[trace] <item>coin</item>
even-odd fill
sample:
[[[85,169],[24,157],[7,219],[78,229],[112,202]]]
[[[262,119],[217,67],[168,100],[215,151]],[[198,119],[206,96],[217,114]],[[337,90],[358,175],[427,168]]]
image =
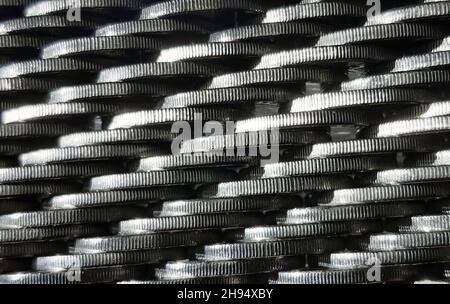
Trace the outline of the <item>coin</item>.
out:
[[[26,272],[14,274],[8,274],[0,275],[0,284],[23,284],[30,285],[41,284],[45,285],[54,284],[72,284],[108,282],[111,283],[117,281],[128,280],[143,276],[144,270],[142,267],[136,266],[112,266],[110,267],[98,268],[75,270],[59,272]]]
[[[164,261],[177,259],[183,257],[182,252],[176,249],[156,249],[158,250],[136,251],[129,251],[119,252],[86,254],[49,256],[37,257],[33,262],[33,269],[39,272],[50,272],[66,270],[73,268],[85,269],[86,268],[103,267],[138,264],[157,264]]]
[[[382,62],[387,60],[391,60],[396,58],[395,54],[390,50],[383,48],[371,46],[345,45],[337,45],[335,46],[313,47],[308,47],[299,49],[287,50],[276,52],[262,56],[255,69],[261,69],[285,67],[317,64],[329,66],[335,66],[342,63],[357,62],[366,62],[370,63],[377,62]]]
[[[159,187],[143,189],[131,189],[114,191],[100,192],[88,192],[80,193],[72,192],[71,194],[57,195],[53,196],[47,203],[47,207],[51,209],[63,209],[86,208],[112,206],[131,205],[140,203],[142,204],[156,202],[163,200],[168,200],[188,198],[192,197],[192,191],[190,187],[175,186],[173,187]]]

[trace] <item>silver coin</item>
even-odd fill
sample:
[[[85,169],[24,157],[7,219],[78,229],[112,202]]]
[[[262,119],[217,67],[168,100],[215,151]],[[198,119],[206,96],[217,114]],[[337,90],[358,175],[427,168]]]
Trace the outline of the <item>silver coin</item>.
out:
[[[273,258],[269,259],[240,260],[232,261],[179,261],[166,263],[164,268],[156,270],[156,277],[160,280],[175,280],[192,278],[224,276],[243,275],[271,272],[302,266],[300,259],[297,261],[291,258]]]
[[[237,121],[236,126],[236,133],[254,132],[278,129],[300,128],[311,127],[337,125],[370,124],[370,120],[377,119],[375,114],[370,117],[370,118],[364,113],[356,111],[349,112],[335,111],[318,111],[314,112],[304,112],[283,114],[253,118]]]
[[[423,90],[403,89],[397,89],[384,89],[364,90],[337,92],[317,94],[298,98],[293,100],[290,111],[293,112],[303,112],[338,109],[344,108],[365,107],[370,107],[376,110],[380,106],[393,105],[398,104],[405,105],[422,102],[431,101],[434,96],[427,91]]]
[[[64,194],[76,192],[79,188],[79,185],[75,183],[48,182],[36,182],[34,183],[21,184],[11,185],[0,185],[0,197],[3,198],[19,197],[46,196],[58,194]]]
[[[31,17],[24,17],[0,22],[0,34],[3,35],[13,34],[28,35],[32,36],[37,34],[42,36],[71,37],[79,35],[88,34],[93,32],[97,24],[97,22],[90,20],[80,20],[80,22],[71,22],[64,16],[33,16]]]
[[[423,203],[411,202],[401,202],[397,203],[388,203],[366,204],[343,206],[337,206],[331,207],[323,206],[292,209],[287,211],[287,216],[279,221],[282,225],[302,224],[317,223],[335,221],[355,221],[380,218],[390,218],[403,217],[420,214],[424,213],[425,207]]]
[[[193,199],[189,200],[167,201],[163,203],[161,211],[157,216],[178,216],[200,214],[232,212],[257,211],[269,211],[289,208],[301,204],[301,200],[294,196],[284,196],[279,195],[275,196],[270,196],[254,198],[249,197],[247,198],[210,199]]]
[[[266,147],[270,144],[272,147],[289,146],[301,146],[307,144],[313,144],[319,142],[325,142],[331,139],[325,132],[309,130],[293,130],[282,130],[275,132],[270,131],[264,132],[251,132],[223,135],[224,136],[217,135],[195,138],[191,140],[186,140],[181,144],[180,153],[199,153],[204,152],[233,151],[236,149],[241,150],[245,148],[251,148]]]
[[[255,86],[276,85],[299,84],[307,82],[324,83],[333,83],[345,80],[346,76],[339,72],[319,67],[283,67],[281,68],[252,70],[227,74],[214,77],[207,86],[209,89],[226,88],[230,88],[244,86]]]
[[[86,0],[80,0],[77,4],[79,8],[81,8],[85,13],[86,11],[91,12],[106,10],[110,11],[115,9],[118,12],[124,13],[138,11],[142,8],[142,3],[137,0],[122,0],[124,1],[112,0],[92,1]],[[47,0],[29,4],[24,11],[24,15],[28,17],[33,16],[56,14],[61,13],[66,13],[71,7],[70,2],[57,0],[58,1],[50,1]]]
[[[177,35],[176,38],[182,38],[182,35],[205,35],[209,34],[211,30],[207,26],[200,23],[186,22],[178,20],[166,19],[150,19],[146,20],[135,20],[118,23],[113,23],[98,27],[95,33],[95,36],[113,36],[134,35],[154,37],[158,37],[160,36],[165,37],[171,35]]]
[[[270,282],[276,284],[350,284],[373,283],[404,281],[412,280],[420,276],[421,269],[417,266],[402,266],[382,266],[381,269],[380,281],[370,280],[368,273],[370,272],[370,268],[366,266],[366,267],[355,269],[331,269],[309,270],[302,271],[280,272],[276,281]]]
[[[41,56],[43,59],[58,58],[82,58],[91,55],[97,55],[101,54],[113,56],[114,54],[118,58],[125,58],[134,52],[143,54],[160,50],[163,46],[162,42],[151,38],[128,36],[107,36],[105,37],[84,37],[58,41],[48,44],[42,49]]]
[[[93,192],[75,193],[60,195],[56,195],[50,198],[46,205],[47,208],[52,209],[67,209],[86,208],[129,205],[151,203],[167,200],[190,198],[193,194],[191,188],[175,186],[176,187],[159,187],[144,189],[135,189],[101,192]]]
[[[343,82],[341,84],[341,90],[346,91],[366,89],[394,88],[397,87],[416,87],[441,86],[445,86],[450,80],[450,72],[445,70],[422,70],[418,71],[405,72],[391,73],[370,76]]]
[[[221,238],[218,233],[213,231],[187,231],[183,232],[176,232],[152,234],[147,234],[123,236],[115,236],[99,238],[76,239],[73,251],[76,254],[87,254],[107,252],[134,251],[137,250],[144,250],[164,248],[180,247],[187,247],[198,246],[207,243],[217,241]]]
[[[227,58],[231,58],[235,59],[240,58],[258,58],[267,53],[277,50],[275,47],[266,44],[252,43],[228,42],[210,42],[212,43],[194,44],[173,47],[161,50],[160,54],[157,59],[158,62],[199,61],[199,62],[212,60],[213,59],[222,61]]]
[[[142,63],[108,68],[100,72],[97,81],[99,83],[124,82],[141,82],[145,80],[152,82],[160,80],[180,79],[180,77],[187,79],[187,80],[199,78],[208,78],[215,75],[223,73],[223,69],[216,66],[180,61],[182,62],[158,62]]]
[[[418,200],[423,200],[448,196],[449,192],[448,188],[446,184],[431,184],[421,183],[423,184],[405,185],[388,185],[381,187],[369,187],[348,189],[336,190],[332,192],[316,194],[312,200],[321,205],[325,205],[329,206],[334,205],[351,205],[381,202],[392,202]]]
[[[104,282],[102,283],[134,279],[143,275],[144,269],[138,266],[113,266],[101,268],[82,269],[77,272],[72,271],[54,272],[26,272],[0,275],[0,284],[24,284],[28,285],[31,284],[33,285],[68,284],[97,283]]]
[[[183,258],[183,252],[175,248],[176,249],[162,249],[142,251],[131,251],[103,253],[68,255],[61,255],[38,257],[33,261],[33,269],[39,272],[51,272],[67,270],[75,268],[84,269],[88,268],[127,265],[152,264],[157,264],[169,260],[174,260]]]
[[[225,198],[247,196],[281,194],[286,194],[302,192],[306,192],[323,191],[343,188],[352,184],[349,178],[342,176],[313,176],[311,177],[288,177],[270,178],[258,180],[248,180],[229,182],[224,182],[210,186],[206,186],[202,189],[201,194],[204,197]]]
[[[24,213],[19,213],[0,216],[0,227],[6,229],[16,228],[56,226],[65,225],[96,223],[103,223],[116,222],[125,219],[133,218],[141,216],[145,216],[145,209],[136,207],[111,207],[107,208],[70,209],[66,210],[53,210],[39,211]]]
[[[58,139],[58,146],[62,148],[67,147],[88,146],[93,145],[112,144],[135,143],[168,143],[176,137],[176,133],[172,133],[170,129],[162,127],[161,128],[155,127],[149,128],[118,129],[112,130],[103,130],[88,132],[76,133],[60,136]]]
[[[241,167],[250,164],[256,164],[260,161],[258,157],[246,156],[232,156],[220,155],[213,153],[198,153],[194,154],[188,154],[172,155],[143,158],[138,162],[137,167],[135,171],[141,172],[144,171],[154,171],[172,169],[197,168],[210,167]]]
[[[0,229],[0,242],[5,243],[27,242],[31,241],[50,240],[68,240],[83,237],[89,237],[101,235],[105,235],[108,231],[107,226],[95,225],[91,225],[71,225],[55,227],[30,228],[18,229]]]
[[[327,34],[320,37],[317,43],[317,46],[325,46],[338,45],[355,44],[370,43],[384,41],[419,40],[432,40],[441,38],[445,36],[443,29],[433,25],[414,23],[394,23],[390,24],[367,26],[347,29]]]
[[[262,69],[295,66],[317,64],[334,66],[334,65],[345,62],[380,62],[394,59],[396,58],[395,54],[387,49],[373,46],[343,45],[336,45],[338,46],[314,47],[308,47],[299,49],[287,50],[265,55],[261,57],[260,62],[256,65],[255,69]]]
[[[19,161],[22,166],[43,164],[69,162],[84,162],[90,160],[123,159],[130,159],[153,155],[160,155],[165,154],[163,149],[158,147],[141,144],[126,144],[122,145],[108,145],[88,146],[57,148],[39,150],[19,155]]]
[[[434,19],[447,19],[450,12],[450,4],[445,1],[443,2],[427,3],[420,5],[411,6],[407,7],[401,7],[389,10],[386,11],[376,16],[369,17],[365,25],[384,24],[403,22],[420,21]]]
[[[333,2],[320,2],[318,3],[301,3],[296,5],[284,6],[267,10],[264,18],[262,22],[264,23],[283,22],[289,22],[297,20],[315,19],[322,18],[347,17],[358,19],[362,19],[366,17],[366,10],[364,7],[349,3]]]
[[[410,264],[427,263],[445,261],[449,253],[449,248],[444,247],[440,248],[425,248],[404,250],[377,252],[347,252],[333,253],[329,255],[322,256],[318,261],[321,266],[341,269],[348,268],[355,268],[367,266],[372,261],[377,261],[382,265]]]
[[[191,170],[173,170],[146,172],[131,173],[101,176],[92,178],[89,187],[90,191],[105,191],[125,189],[155,187],[169,185],[191,185],[224,181],[230,181],[234,179],[235,175],[232,171],[209,169],[193,169]]]
[[[177,0],[170,2],[162,2],[154,4],[142,9],[140,19],[172,18],[175,17],[190,14],[198,15],[212,13],[217,13],[225,11],[240,12],[255,14],[260,14],[265,11],[266,5],[259,1],[253,1],[235,0],[231,1],[223,0]]]
[[[103,103],[99,103],[73,102],[75,103],[48,104],[44,104],[24,106],[4,111],[1,114],[1,119],[4,124],[33,121],[56,119],[65,119],[79,116],[102,115],[110,115],[114,113],[123,111],[124,106],[113,104]]]
[[[232,120],[242,114],[237,111],[232,109],[206,108],[177,108],[173,109],[147,110],[146,111],[132,112],[117,115],[113,117],[107,129],[129,128],[136,127],[154,125],[169,124],[178,121],[193,121],[199,119],[221,121]]]
[[[304,254],[318,254],[331,251],[335,251],[341,249],[344,245],[342,240],[338,238],[313,238],[309,239],[296,239],[265,242],[243,242],[231,244],[224,244],[206,245],[204,248],[204,254],[199,255],[199,259],[211,261],[224,260],[252,259],[288,256],[296,256]]]
[[[417,232],[413,233],[391,234],[385,234],[371,235],[368,247],[369,251],[386,251],[410,249],[420,248],[427,247],[448,247],[450,243],[450,238],[449,240],[450,232],[448,231],[442,231],[438,232]]]

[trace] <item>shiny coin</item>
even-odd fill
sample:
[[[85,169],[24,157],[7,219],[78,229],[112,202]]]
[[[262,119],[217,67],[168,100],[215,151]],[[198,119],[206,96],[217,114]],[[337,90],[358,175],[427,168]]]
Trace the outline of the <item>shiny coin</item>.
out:
[[[367,266],[358,269],[331,269],[309,270],[302,271],[280,272],[277,280],[272,282],[276,284],[350,284],[375,283],[401,281],[406,281],[411,280],[420,276],[421,268],[417,266],[381,266],[380,281],[370,280],[368,274],[371,270]]]
[[[0,227],[6,229],[16,228],[53,226],[79,224],[94,223],[108,223],[141,216],[145,216],[145,209],[141,208],[125,207],[126,208],[116,207],[112,207],[108,208],[97,208],[81,209],[59,210],[37,211],[36,212],[20,213],[0,216]]]
[[[157,250],[135,251],[108,253],[85,254],[69,255],[61,255],[41,257],[36,258],[33,263],[33,269],[37,271],[48,272],[67,270],[75,267],[83,269],[88,268],[137,264],[156,264],[165,261],[183,258],[182,251],[175,249],[161,249]]]
[[[425,211],[425,207],[423,203],[407,202],[402,202],[398,203],[388,203],[366,204],[330,207],[324,206],[292,209],[288,211],[285,219],[280,220],[280,224],[288,225],[295,224],[303,224],[327,222],[340,221],[349,221],[373,219],[381,218],[402,217],[421,214]]]
[[[106,115],[122,111],[124,106],[104,103],[91,103],[79,102],[77,103],[53,104],[44,104],[25,106],[8,110],[1,113],[1,118],[3,123],[6,124],[18,122],[23,122],[41,120],[48,120],[53,118],[62,119],[70,117],[97,115]]]
[[[276,147],[283,146],[313,144],[319,142],[325,142],[329,140],[329,136],[323,132],[308,130],[279,130],[274,131],[240,133],[236,134],[222,135],[224,136],[217,135],[195,138],[191,140],[187,140],[183,142],[180,149],[180,153],[190,153],[226,151],[237,149],[269,147],[268,146]]]
[[[439,86],[445,86],[450,80],[450,72],[443,70],[423,70],[419,71],[391,73],[370,76],[343,82],[341,84],[341,90],[346,91],[368,89],[390,88],[399,87],[418,87]]]
[[[100,72],[98,77],[97,82],[101,83],[118,82],[141,82],[145,80],[152,82],[159,80],[166,80],[175,79],[179,81],[180,77],[187,79],[208,78],[214,75],[222,74],[223,70],[215,66],[194,63],[192,62],[153,62],[149,63],[143,63],[109,68]]]
[[[232,73],[214,77],[208,85],[208,89],[223,88],[228,88],[244,86],[284,85],[291,84],[296,84],[308,82],[327,83],[339,82],[345,80],[345,76],[339,72],[333,71],[318,67],[284,67],[286,68],[263,69]]]
[[[384,157],[380,158],[365,157],[359,158],[345,157],[347,158],[337,158],[315,159],[290,162],[284,162],[265,165],[261,170],[261,175],[255,174],[261,178],[269,178],[291,176],[314,175],[359,172],[377,170],[381,170],[384,168],[389,168],[396,167],[396,160],[393,158],[388,158]]]
[[[305,44],[308,40],[312,40],[327,30],[325,26],[321,26],[317,24],[309,23],[301,23],[292,22],[288,23],[271,23],[250,25],[237,27],[216,32],[211,34],[209,40],[210,43],[219,42],[244,41],[266,41],[273,42],[275,41],[280,42],[284,45],[290,45],[287,43],[289,39],[293,45],[298,44],[299,40],[303,40],[301,44]]]
[[[74,183],[69,184],[52,182],[37,182],[33,183],[12,185],[0,185],[0,197],[4,198],[17,197],[41,196],[45,197],[46,196],[58,194],[65,194],[77,191],[80,186]]]
[[[269,211],[289,208],[301,204],[301,199],[296,197],[282,196],[278,195],[276,196],[267,196],[255,198],[247,197],[243,198],[215,199],[194,199],[190,200],[168,201],[164,202],[159,216],[165,217],[168,216],[177,216],[201,214],[233,212],[252,211]]]
[[[169,124],[178,121],[188,122],[202,119],[207,121],[209,120],[222,121],[231,120],[242,115],[238,111],[231,109],[211,108],[178,108],[174,109],[170,109],[150,110],[120,114],[113,117],[107,129],[127,128],[154,125]]]
[[[411,228],[410,226],[411,231],[418,232],[442,231],[450,231],[450,215],[437,215],[435,216],[419,216],[411,218]]]
[[[92,33],[97,23],[90,20],[81,20],[78,22],[72,22],[67,19],[66,16],[32,16],[34,17],[29,17],[13,19],[0,22],[0,34],[2,35],[13,34],[46,36],[61,37],[72,37],[85,34],[87,35]]]
[[[142,128],[124,129],[106,130],[78,133],[74,133],[66,135],[60,136],[58,140],[58,147],[68,147],[85,146],[106,144],[137,143],[168,143],[175,138],[176,134],[171,132],[170,128],[163,128],[153,127],[151,128]]]
[[[260,61],[255,68],[260,69],[274,68],[305,65],[315,64],[328,65],[334,65],[345,62],[380,62],[395,59],[395,54],[387,49],[371,46],[344,45],[340,46],[314,47],[310,47],[277,52],[262,56]]]
[[[160,155],[164,154],[164,150],[157,147],[137,144],[134,145],[130,144],[128,145],[109,145],[89,146],[58,148],[40,150],[22,154],[19,157],[19,161],[22,166],[53,163],[68,162],[81,162],[89,160],[114,159],[130,159],[153,155]]]
[[[86,208],[127,205],[131,205],[139,203],[143,204],[168,200],[188,198],[192,197],[192,190],[188,187],[154,187],[156,188],[142,189],[135,189],[115,191],[101,192],[71,193],[73,194],[59,195],[53,196],[45,206],[51,209],[67,209]]]
[[[71,103],[80,102],[84,104],[88,102],[95,102],[107,104],[116,102],[122,104],[138,101],[144,103],[151,103],[153,99],[171,94],[171,90],[164,86],[155,84],[151,85],[144,84],[122,83],[100,83],[96,84],[92,84],[75,86],[68,86],[59,88],[54,90],[49,93],[47,101],[49,103]]]
[[[11,183],[40,180],[63,179],[81,179],[100,175],[116,173],[118,171],[122,171],[116,166],[112,166],[112,164],[105,164],[86,163],[82,164],[67,164],[45,165],[6,168],[0,169],[0,184]]]
[[[416,135],[433,133],[446,132],[450,130],[450,116],[444,116],[442,117],[435,117],[416,119],[411,119],[401,120],[383,123],[373,127],[371,127],[364,131],[365,137],[394,137],[412,135]]]
[[[204,187],[201,193],[203,197],[212,197],[221,198],[230,197],[251,196],[260,195],[283,194],[294,193],[308,191],[323,191],[342,188],[350,185],[351,181],[345,177],[337,177],[315,176],[313,177],[290,177],[270,178],[258,180],[249,180],[229,182],[223,182],[219,184]]]
[[[176,35],[176,38],[183,38],[182,35],[205,35],[209,34],[211,30],[205,25],[198,23],[183,22],[179,20],[163,19],[149,19],[147,20],[136,20],[118,23],[113,23],[98,27],[95,33],[95,36],[116,36],[133,35],[137,36],[162,37],[166,37],[172,35]]]
[[[154,4],[142,9],[140,19],[174,18],[175,17],[190,15],[196,16],[201,15],[207,15],[213,13],[220,14],[226,11],[235,12],[239,12],[251,14],[260,14],[264,12],[266,7],[259,1],[253,1],[235,0],[231,1],[223,0],[175,0],[170,2],[161,2]]]
[[[375,111],[377,106],[383,106],[395,104],[409,104],[431,100],[434,96],[427,91],[423,90],[403,89],[379,89],[375,90],[363,90],[315,94],[304,97],[297,98],[292,101],[291,112],[304,112],[345,108],[362,107],[373,107]]]
[[[364,7],[349,3],[333,2],[320,2],[318,3],[305,3],[289,6],[284,6],[268,10],[262,22],[264,23],[283,22],[288,22],[298,20],[325,18],[346,17],[358,19],[362,19],[366,17],[366,11]]]
[[[369,17],[365,25],[388,24],[402,22],[420,21],[434,19],[447,19],[450,12],[450,3],[444,1],[442,2],[428,3],[420,5],[411,6],[407,7],[401,7],[388,10],[378,15]]]
[[[385,138],[363,139],[324,143],[320,143],[310,146],[299,148],[297,152],[294,153],[294,158],[305,159],[323,158],[343,156],[378,154],[387,154],[408,151],[426,151],[444,145],[443,141],[434,141],[435,146],[432,144],[434,139],[439,139],[434,137],[429,138],[425,137],[387,137]]]
[[[238,58],[258,58],[267,53],[276,50],[275,47],[269,45],[252,43],[226,42],[211,42],[213,43],[195,44],[191,45],[178,46],[162,50],[157,60],[159,62],[193,61],[208,61],[212,60],[216,61],[218,60],[222,61],[227,58],[237,59]]]
[[[198,215],[163,217],[123,221],[119,223],[119,233],[123,235],[129,235],[162,231],[192,230],[213,229],[219,229],[251,226],[261,224],[264,222],[260,215],[252,213],[236,213],[234,214],[208,214]]]
[[[163,47],[162,42],[154,39],[144,37],[124,36],[109,36],[107,37],[86,37],[57,41],[47,45],[42,50],[41,56],[43,59],[56,58],[60,58],[64,57],[69,58],[78,58],[82,59],[90,55],[103,55],[110,58],[125,59],[133,60],[132,58],[128,58],[127,56],[144,57],[144,56],[157,51]]]
[[[142,7],[141,1],[135,0],[107,0],[97,1],[81,0],[77,3],[77,7],[81,8],[84,13],[91,13],[105,11],[112,13],[114,11],[124,14],[139,11]],[[58,1],[50,1],[46,0],[30,4],[25,8],[24,15],[28,17],[33,16],[45,15],[60,14],[65,14],[72,6],[70,2],[57,0]]]
[[[138,278],[143,276],[145,268],[137,266],[117,266],[113,267],[103,268],[81,269],[76,274],[72,271],[58,272],[26,272],[0,275],[0,284],[22,284],[31,285],[40,284],[44,285],[57,284],[72,284],[113,282]]]
[[[134,188],[142,188],[169,185],[181,185],[211,183],[223,181],[229,181],[234,179],[235,175],[230,171],[210,169],[200,169],[196,170],[175,170],[159,171],[109,175],[92,178],[90,182],[90,191],[101,191],[116,190]]]
[[[0,138],[4,139],[21,138],[31,138],[54,137],[83,130],[84,126],[77,126],[69,124],[55,122],[47,123],[16,123],[12,124],[0,125]]]
[[[421,232],[413,233],[391,234],[386,234],[370,235],[370,241],[367,248],[371,251],[388,251],[397,250],[412,249],[426,247],[448,247],[450,244],[450,231],[441,231],[439,232]]]
[[[198,257],[204,260],[224,260],[247,259],[253,259],[275,257],[280,256],[295,256],[305,254],[318,254],[326,252],[338,250],[343,247],[342,240],[337,238],[314,238],[312,239],[298,239],[284,240],[269,242],[245,242],[230,244],[224,244],[206,245],[204,248],[204,254]]]
[[[436,262],[445,261],[450,252],[449,248],[441,247],[443,248],[426,248],[394,251],[374,252],[349,252],[333,253],[329,255],[322,256],[319,260],[320,266],[335,268],[356,268],[366,266],[371,261],[377,260],[380,264],[385,265],[408,264],[412,264]]]
[[[12,229],[0,229],[0,242],[5,243],[10,243],[34,241],[45,240],[67,240],[82,237],[88,237],[92,236],[105,235],[108,231],[107,226],[93,225],[75,225],[71,226],[48,227],[38,228]]]
[[[373,112],[370,119],[365,113],[355,111],[351,112],[347,111],[344,112],[340,111],[322,111],[318,112],[306,112],[282,114],[262,117],[252,118],[245,120],[241,120],[236,123],[236,132],[239,133],[263,131],[277,129],[282,129],[311,127],[335,125],[369,124],[369,120],[377,119]]]
[[[434,26],[425,24],[405,23],[394,23],[391,24],[368,26],[352,28],[327,34],[320,37],[317,43],[317,46],[323,46],[370,43],[384,41],[415,40],[432,40],[441,38],[445,36],[445,34],[441,28]]]
[[[390,63],[380,69],[384,71],[392,73],[413,71],[417,70],[430,69],[442,68],[444,69],[450,65],[450,51],[443,52],[439,52],[404,57],[397,59]]]
[[[184,261],[170,262],[165,264],[165,268],[157,269],[156,275],[159,280],[174,280],[186,278],[211,277],[237,275],[243,275],[279,271],[284,269],[303,266],[300,260],[296,261],[288,258],[272,258],[270,259],[238,260],[234,261]]]
[[[150,234],[133,235],[125,236],[115,236],[99,238],[93,238],[79,239],[75,241],[74,253],[79,254],[88,254],[106,252],[117,252],[124,251],[145,250],[162,248],[181,247],[185,247],[198,246],[207,243],[217,241],[221,238],[218,233],[213,231],[185,231],[181,232],[177,232]]]
[[[171,169],[195,168],[210,167],[223,167],[221,166],[240,167],[249,164],[256,164],[260,161],[258,157],[246,156],[232,156],[220,155],[213,153],[199,153],[195,154],[186,154],[176,155],[158,156],[141,159],[138,163],[136,171],[155,171]]]
[[[54,59],[41,60],[41,59],[17,62],[4,65],[0,68],[0,77],[3,78],[28,77],[33,77],[38,76],[42,77],[46,76],[58,78],[59,76],[63,78],[70,77],[74,78],[78,77],[82,78],[87,76],[88,77],[97,72],[102,68],[102,65],[91,62],[60,58],[56,58]]]
[[[185,92],[170,96],[165,97],[162,104],[162,108],[177,108],[203,106],[224,105],[230,104],[231,105],[240,105],[255,102],[285,102],[293,98],[294,94],[286,90],[274,88],[250,87],[239,87],[235,88],[214,89],[206,90],[200,90]]]

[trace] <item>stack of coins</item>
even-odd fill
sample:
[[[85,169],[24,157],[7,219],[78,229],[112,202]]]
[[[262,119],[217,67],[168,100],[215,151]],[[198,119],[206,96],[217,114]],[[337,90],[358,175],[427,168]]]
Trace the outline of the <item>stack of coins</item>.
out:
[[[450,106],[448,84],[450,80],[450,1],[400,0],[368,5],[365,0],[179,0],[161,1],[135,0],[37,0],[0,1],[0,283],[29,284],[135,283],[146,284],[237,284],[251,283],[306,284],[450,282]]]

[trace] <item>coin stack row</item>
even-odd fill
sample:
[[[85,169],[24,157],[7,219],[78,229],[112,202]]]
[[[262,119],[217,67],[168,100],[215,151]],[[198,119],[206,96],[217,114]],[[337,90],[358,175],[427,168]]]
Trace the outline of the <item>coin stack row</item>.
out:
[[[408,0],[380,2],[368,7],[365,0],[313,0],[293,1],[251,0],[173,0],[164,2],[137,0],[14,0],[0,0],[0,283],[30,284],[107,283],[175,284],[198,283],[242,283],[311,284],[415,282],[445,282],[450,268],[450,187],[450,107],[448,85],[450,81],[450,1]]]

